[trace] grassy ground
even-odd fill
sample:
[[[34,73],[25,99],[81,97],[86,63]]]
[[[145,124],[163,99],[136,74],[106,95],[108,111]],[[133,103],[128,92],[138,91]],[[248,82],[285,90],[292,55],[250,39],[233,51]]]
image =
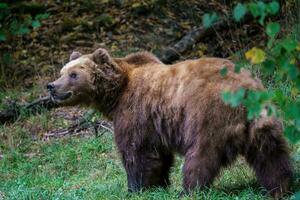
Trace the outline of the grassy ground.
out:
[[[136,194],[129,196],[126,190],[126,179],[125,172],[116,153],[111,134],[107,133],[101,137],[67,138],[45,142],[32,143],[27,149],[36,153],[30,156],[24,156],[17,150],[13,150],[5,154],[0,163],[0,190],[5,199],[128,199],[178,199],[178,195],[181,190],[181,174],[182,160],[178,158],[172,174],[172,185],[169,190],[157,189]],[[187,199],[191,198],[204,199],[265,199],[266,197],[262,195],[263,190],[256,184],[253,174],[247,167],[241,159],[229,169],[224,171],[220,177],[211,188],[201,191],[196,192],[190,197],[184,197]]]
[[[68,138],[61,140],[42,143],[35,147],[38,154],[31,157],[25,157],[15,151],[5,155],[0,164],[1,179],[0,190],[6,199],[125,199],[129,198],[134,199],[178,199],[178,194],[181,190],[181,177],[180,169],[183,163],[178,159],[172,174],[172,185],[169,190],[158,189],[128,196],[126,189],[126,179],[125,172],[116,154],[112,141],[112,135],[108,133],[100,138]],[[196,192],[192,196],[192,198],[203,199],[265,199],[266,197],[262,195],[262,191],[255,182],[255,178],[251,172],[243,162],[239,160],[232,168],[225,170],[212,188]]]
[[[182,162],[182,158],[177,157],[175,165],[172,172],[171,179],[172,184],[168,190],[158,189],[160,188],[131,195],[127,194],[126,175],[119,158],[114,144],[112,134],[108,132],[98,138],[92,134],[88,133],[82,136],[45,140],[42,135],[52,130],[68,126],[72,122],[68,118],[60,113],[73,113],[75,109],[60,109],[49,112],[43,112],[37,116],[33,116],[21,119],[13,124],[0,126],[0,153],[2,158],[0,160],[0,199],[45,199],[164,199],[178,199],[179,194],[182,190],[181,183],[182,179],[181,174]],[[254,175],[241,157],[236,163],[229,168],[223,171],[212,187],[201,191],[196,191],[190,196],[183,197],[183,199],[266,199],[265,192],[257,183]],[[300,145],[293,145],[294,164],[298,175],[295,178],[295,183],[293,187],[295,191],[300,190],[299,185],[299,176],[300,164],[299,160],[300,149]],[[25,100],[31,99],[33,95],[42,91],[42,88],[36,88],[29,92],[22,92],[21,95]],[[2,96],[14,97],[16,92],[2,94]],[[288,199],[295,199],[292,193],[285,198]],[[70,115],[81,115],[79,113]]]

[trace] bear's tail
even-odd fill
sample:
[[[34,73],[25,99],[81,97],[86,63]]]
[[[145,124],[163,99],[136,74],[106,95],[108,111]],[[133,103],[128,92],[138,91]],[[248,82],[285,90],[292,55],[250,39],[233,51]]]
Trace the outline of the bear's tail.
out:
[[[263,116],[258,119],[252,121],[249,126],[249,133],[250,137],[249,144],[247,148],[245,157],[247,161],[254,170],[258,179],[262,186],[264,186],[272,196],[277,197],[288,191],[291,180],[293,175],[287,143],[283,136],[283,127],[281,122],[274,117]]]

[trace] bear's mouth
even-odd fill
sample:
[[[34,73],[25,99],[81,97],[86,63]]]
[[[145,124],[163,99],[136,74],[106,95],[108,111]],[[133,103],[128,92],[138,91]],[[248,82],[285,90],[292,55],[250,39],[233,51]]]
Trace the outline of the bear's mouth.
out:
[[[68,92],[62,93],[55,93],[51,92],[50,95],[52,101],[56,103],[59,103],[68,99],[73,95],[73,92],[69,91]]]

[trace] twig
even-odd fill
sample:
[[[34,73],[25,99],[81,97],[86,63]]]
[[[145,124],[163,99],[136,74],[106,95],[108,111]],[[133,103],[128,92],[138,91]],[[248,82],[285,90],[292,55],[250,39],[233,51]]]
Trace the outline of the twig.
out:
[[[92,128],[95,132],[95,136],[99,137],[100,136],[107,132],[113,133],[113,128],[112,124],[106,121],[101,120],[94,122],[87,121],[83,122],[85,120],[80,120],[80,122],[72,125],[70,127],[63,129],[52,131],[44,135],[44,139],[47,140],[50,138],[59,138],[63,137],[67,135],[73,136],[76,135],[80,135],[82,131],[87,130]],[[100,134],[98,134],[99,132],[100,130]],[[79,123],[82,122],[84,123]]]
[[[174,62],[172,61],[178,60],[183,53],[192,48],[193,45],[198,42],[202,39],[206,37],[210,37],[217,31],[225,28],[229,28],[233,26],[233,25],[237,23],[224,18],[220,20],[219,20],[213,24],[213,25],[208,28],[206,28],[202,26],[200,26],[187,33],[186,35],[182,37],[182,39],[173,45],[171,45],[164,50],[159,57],[162,61],[163,62],[168,64]],[[253,18],[247,14],[244,18],[240,23],[244,23]]]

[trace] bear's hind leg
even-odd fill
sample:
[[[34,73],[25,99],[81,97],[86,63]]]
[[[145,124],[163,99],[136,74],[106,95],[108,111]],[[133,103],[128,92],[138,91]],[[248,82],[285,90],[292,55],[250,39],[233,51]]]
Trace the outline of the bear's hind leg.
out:
[[[171,153],[145,152],[135,152],[134,155],[128,156],[129,155],[123,156],[123,162],[127,173],[128,189],[131,192],[136,192],[140,190],[145,188],[156,187],[166,187],[170,184],[169,177],[170,170],[172,166],[173,162],[173,156]]]
[[[260,148],[255,145],[250,146],[245,157],[250,166],[254,169],[255,173],[260,184],[266,188],[272,196],[277,197],[281,196],[284,192],[288,191],[292,176],[293,173],[288,152],[285,148],[285,143],[284,140],[275,142],[268,147],[264,148]],[[280,142],[279,143],[275,145],[276,142]]]
[[[293,172],[288,151],[288,147],[286,142],[283,137],[281,123],[277,120],[273,118],[263,118],[252,123],[250,129],[250,133],[251,139],[246,150],[245,155],[246,159],[249,164],[254,170],[256,174],[257,178],[261,185],[265,187],[273,197],[280,197],[283,193],[288,191],[291,180],[292,180]]]
[[[274,154],[265,154],[257,149],[254,148],[250,150],[246,156],[246,160],[254,170],[256,174],[257,178],[261,185],[265,187],[269,192],[272,196],[277,197],[281,196],[284,192],[288,191],[289,187],[292,177],[292,170],[289,158],[288,153],[283,151],[274,152]]]

